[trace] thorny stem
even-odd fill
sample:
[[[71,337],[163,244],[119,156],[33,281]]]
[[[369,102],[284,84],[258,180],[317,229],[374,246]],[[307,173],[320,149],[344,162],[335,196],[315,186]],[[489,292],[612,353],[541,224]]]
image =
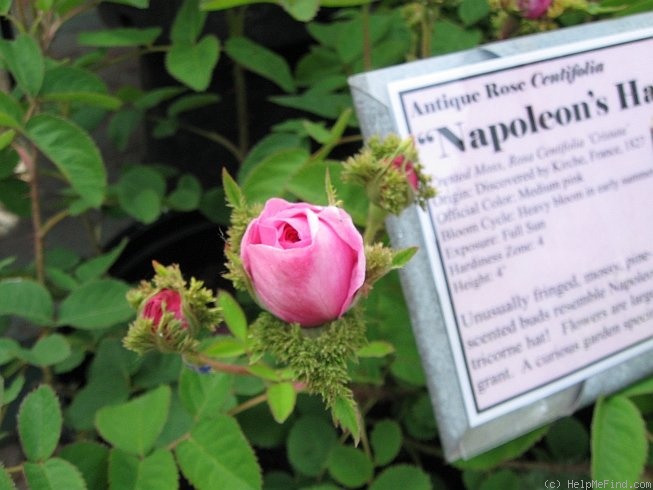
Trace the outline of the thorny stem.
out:
[[[226,373],[238,375],[250,375],[252,374],[246,366],[224,363],[211,358],[202,354],[197,353],[189,357],[189,361],[195,364],[206,365],[212,368],[213,370]]]
[[[372,52],[372,47],[370,29],[370,3],[365,3],[362,8],[362,16],[363,48],[363,66],[365,71],[369,71],[373,69]]]
[[[239,63],[234,62],[232,74],[234,83],[238,137],[238,143],[239,153],[243,155],[246,154],[249,147],[248,105],[247,92],[244,69]],[[231,9],[227,11],[227,20],[230,37],[239,37],[244,35],[244,23],[246,8],[243,7],[238,9]]]
[[[176,446],[180,444],[182,442],[189,439],[190,437],[190,433],[184,433],[183,435],[171,442],[166,446],[166,450],[170,451],[176,448]]]
[[[239,148],[224,136],[218,133],[201,129],[201,128],[183,123],[178,123],[178,127],[186,131],[203,137],[210,141],[219,144],[232,154],[240,164],[243,161],[244,157]],[[147,117],[151,120],[156,122],[163,121],[163,118],[155,117]]]
[[[421,58],[428,58],[431,53],[432,24],[433,18],[428,0],[424,2],[424,9],[423,14],[421,20],[421,45],[420,54]]]
[[[27,148],[17,143],[14,148],[24,164],[28,172],[32,215],[32,226],[34,238],[34,255],[36,275],[37,281],[43,284],[45,280],[44,250],[42,228],[42,220],[39,191],[37,166],[36,161],[36,152],[34,147]]]
[[[255,406],[259,405],[267,400],[267,392],[257,396],[250,399],[235,407],[228,411],[228,414],[233,416]]]
[[[384,226],[384,221],[387,215],[386,211],[385,211],[374,203],[370,202],[368,209],[367,220],[363,239],[365,244],[373,244],[378,233]]]
[[[41,229],[40,234],[41,238],[45,238],[50,231],[59,223],[70,215],[69,209],[65,209],[60,211],[56,214],[50,217],[43,225]]]

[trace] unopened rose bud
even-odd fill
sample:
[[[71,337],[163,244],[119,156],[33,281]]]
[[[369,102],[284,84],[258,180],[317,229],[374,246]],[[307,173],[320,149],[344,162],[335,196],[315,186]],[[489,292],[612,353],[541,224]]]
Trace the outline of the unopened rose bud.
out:
[[[350,216],[343,210],[334,206],[323,207],[304,203],[291,203],[279,198],[274,198],[267,201],[261,214],[249,223],[241,242],[240,253],[243,266],[258,300],[263,307],[279,318],[289,323],[297,323],[304,327],[314,327],[339,318],[349,309],[365,278],[365,258],[363,241]]]
[[[544,15],[547,11],[551,5],[552,0],[518,0],[518,7],[524,17],[528,19],[536,19]]]
[[[182,298],[179,292],[168,289],[163,289],[147,300],[142,311],[141,316],[152,321],[152,327],[154,331],[159,328],[163,315],[167,312],[173,313],[174,318],[180,321],[183,328],[187,328],[188,323],[183,313],[182,304]]]
[[[403,155],[399,155],[392,160],[392,164],[394,168],[404,173],[407,181],[413,190],[417,191],[419,187],[419,179],[416,172],[412,161],[406,159]]]

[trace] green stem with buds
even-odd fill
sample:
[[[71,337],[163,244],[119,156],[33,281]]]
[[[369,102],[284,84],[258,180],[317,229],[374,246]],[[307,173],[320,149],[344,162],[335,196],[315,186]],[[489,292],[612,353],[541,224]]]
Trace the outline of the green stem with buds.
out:
[[[378,234],[383,228],[388,213],[380,207],[372,202],[370,202],[368,209],[367,220],[363,237],[364,243],[370,245],[374,243]]]

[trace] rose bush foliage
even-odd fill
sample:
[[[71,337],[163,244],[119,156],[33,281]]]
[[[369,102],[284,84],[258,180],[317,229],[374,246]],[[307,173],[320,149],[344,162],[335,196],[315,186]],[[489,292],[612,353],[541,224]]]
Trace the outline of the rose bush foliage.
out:
[[[0,41],[0,68],[10,76],[0,96],[0,204],[31,224],[34,250],[26,257],[0,257],[0,399],[3,459],[0,465],[0,488],[63,489],[273,489],[292,490],[350,488],[429,490],[440,489],[541,488],[545,479],[572,482],[577,488],[590,479],[620,481],[640,477],[649,445],[653,385],[648,381],[597,403],[591,428],[592,454],[589,458],[590,412],[570,417],[464,464],[444,465],[423,374],[396,274],[387,275],[372,288],[370,283],[404,263],[414,250],[395,255],[384,246],[383,217],[431,197],[413,148],[377,141],[346,166],[337,161],[361,149],[346,78],[353,73],[472,47],[488,41],[650,9],[650,0],[586,0],[280,1],[266,5],[294,18],[309,35],[304,52],[287,59],[255,40],[249,22],[257,1],[187,0],[157,2],[177,11],[171,23],[158,18],[146,28],[104,29],[80,16],[109,0],[0,0],[3,33],[14,32]],[[122,152],[141,127],[159,138],[200,135],[228,156],[206,163],[229,166],[256,212],[233,205],[239,226],[226,252],[237,255],[230,273],[242,268],[242,282],[271,313],[261,313],[239,287],[214,294],[176,269],[155,264],[155,277],[124,298],[129,286],[111,268],[128,249],[123,242],[113,247],[102,227],[118,216],[148,226],[168,212],[199,212],[224,229],[230,224],[224,196],[233,204],[242,200],[217,179],[198,179],[189,152],[173,152],[175,161],[136,164]],[[106,70],[134,57],[166,52],[160,66],[171,76],[164,87],[114,87],[102,80]],[[254,78],[265,78],[274,91],[265,102],[284,108],[281,124],[264,128],[267,134],[246,133],[264,105],[247,101]],[[322,281],[310,279],[309,266],[295,267],[273,257],[287,253],[303,260],[310,249],[324,275],[333,249],[342,254],[342,271]],[[74,19],[85,26],[72,55],[57,58],[61,28]],[[365,236],[365,282],[359,286],[362,259],[353,231],[338,233],[343,208]],[[89,247],[72,248],[69,239],[59,248],[57,232],[62,221],[74,226],[78,246],[87,235]],[[262,216],[260,207],[271,196],[284,196],[280,220]],[[247,227],[269,226],[271,244],[243,242]],[[227,31],[213,34],[205,23],[210,9],[223,10]],[[194,125],[193,116],[206,109],[229,124],[225,134],[202,117],[203,128]],[[116,144],[116,172],[107,172],[99,140]],[[344,205],[339,211],[322,189],[330,171]],[[115,0],[123,9],[140,13],[156,3],[145,0]],[[308,305],[297,300],[306,294],[312,302],[325,301],[318,318],[307,314]],[[282,269],[261,279],[255,268],[276,263]],[[302,316],[283,316],[289,305],[273,306],[280,300],[294,302]],[[129,336],[120,342],[135,310]],[[238,101],[235,115],[226,101]],[[224,245],[216,229],[215,248]]]

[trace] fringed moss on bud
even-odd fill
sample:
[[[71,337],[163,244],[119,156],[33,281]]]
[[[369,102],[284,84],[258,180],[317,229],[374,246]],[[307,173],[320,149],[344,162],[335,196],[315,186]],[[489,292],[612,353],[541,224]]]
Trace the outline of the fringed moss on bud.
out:
[[[215,298],[212,292],[203,286],[203,282],[191,277],[190,285],[184,280],[177,264],[165,267],[154,261],[155,275],[151,281],[142,281],[138,287],[128,292],[127,299],[131,306],[137,310],[137,317],[131,324],[123,343],[125,347],[141,354],[151,350],[185,353],[195,350],[199,339],[205,334],[213,332],[222,319],[221,311],[215,304]]]
[[[371,202],[388,212],[394,214],[398,214],[411,204],[416,203],[425,208],[427,200],[435,196],[435,191],[431,184],[431,178],[423,172],[422,166],[418,161],[417,152],[411,139],[402,140],[397,135],[391,135],[383,139],[374,137],[369,140],[365,148],[358,154],[345,161],[342,176],[343,181],[355,183],[364,186]]]
[[[281,363],[293,371],[297,380],[305,383],[308,391],[321,395],[327,406],[332,409],[338,399],[353,399],[349,385],[348,362],[356,359],[355,353],[367,343],[365,332],[365,323],[358,309],[354,308],[344,316],[321,327],[313,329],[303,329],[297,324],[287,324],[267,312],[261,313],[250,329],[250,347],[253,360],[269,352]]]
[[[225,252],[227,272],[223,276],[231,281],[236,289],[242,291],[252,293],[251,285],[248,277],[244,270],[240,256],[240,245],[247,226],[251,220],[260,214],[262,207],[261,205],[248,205],[241,201],[241,204],[233,208],[231,216],[230,226],[227,233],[227,238],[225,246]]]
[[[373,283],[380,279],[392,269],[392,265],[394,253],[393,250],[380,243],[376,243],[372,245],[366,245],[365,249],[366,261],[366,277],[362,293],[367,294],[372,287]]]

